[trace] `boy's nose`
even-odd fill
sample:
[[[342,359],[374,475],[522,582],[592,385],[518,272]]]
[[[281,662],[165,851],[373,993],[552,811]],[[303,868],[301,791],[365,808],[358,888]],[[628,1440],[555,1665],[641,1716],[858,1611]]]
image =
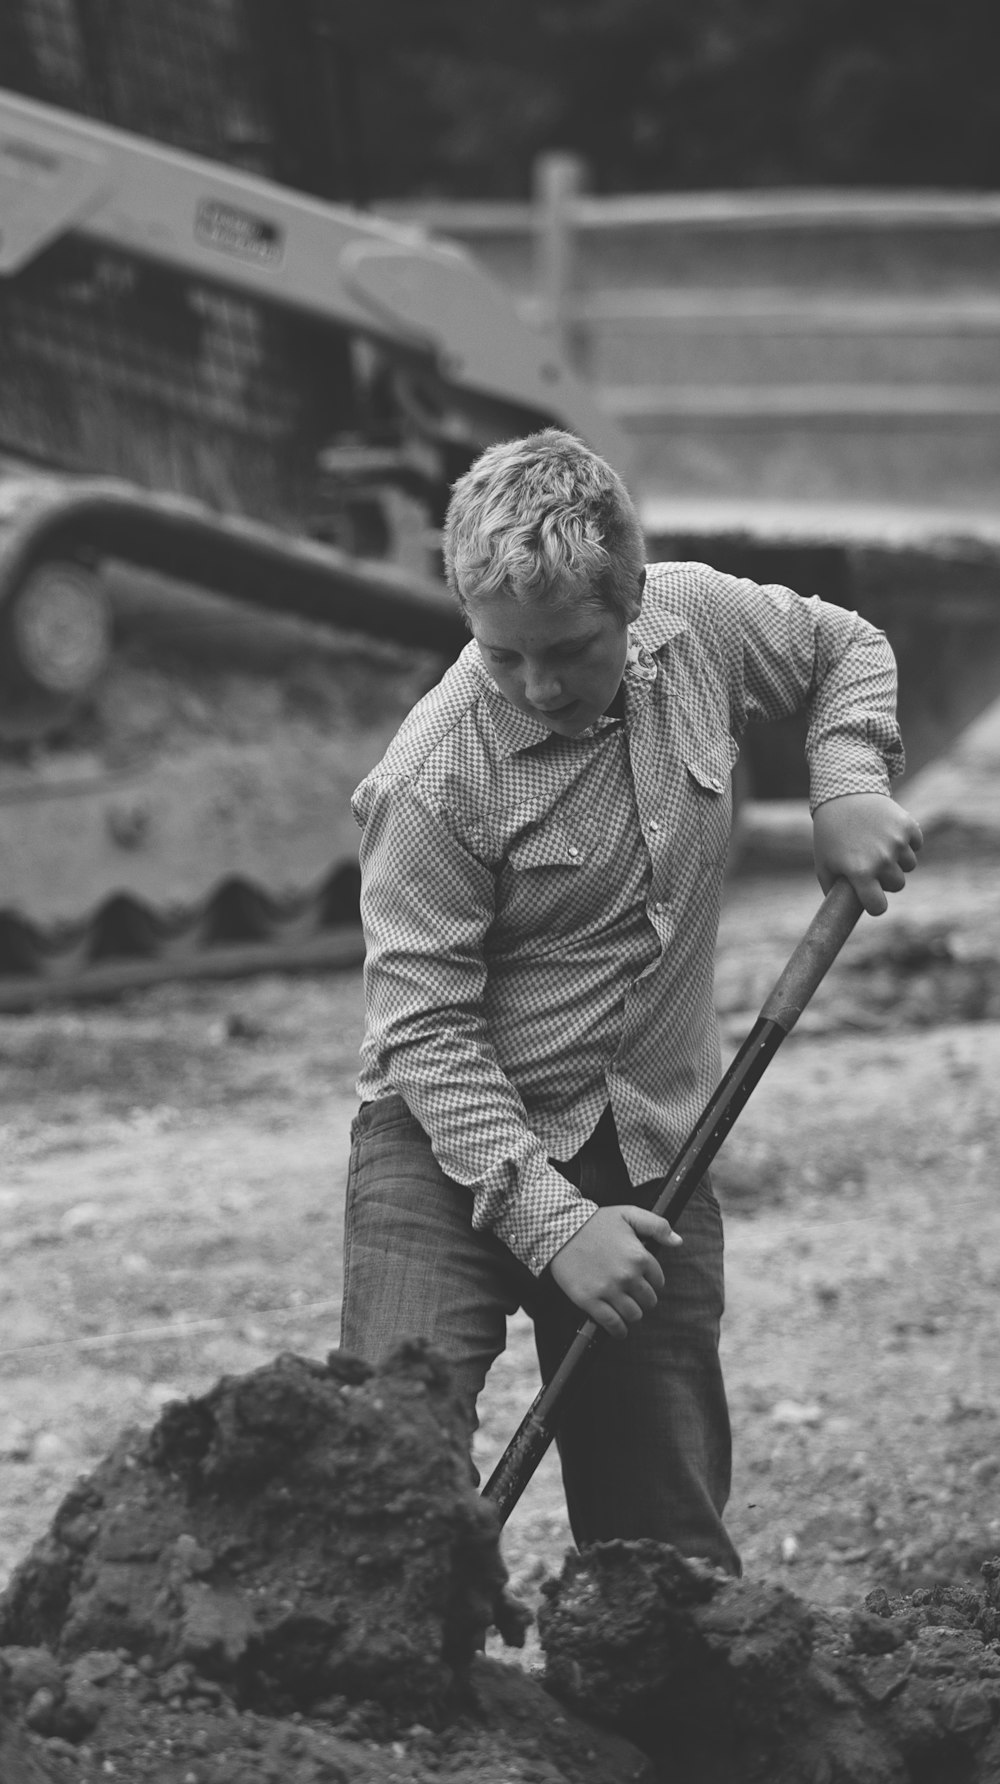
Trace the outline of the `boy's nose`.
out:
[[[557,708],[564,703],[561,684],[557,676],[550,671],[541,669],[533,670],[529,667],[525,677],[525,696],[529,703],[541,710]]]

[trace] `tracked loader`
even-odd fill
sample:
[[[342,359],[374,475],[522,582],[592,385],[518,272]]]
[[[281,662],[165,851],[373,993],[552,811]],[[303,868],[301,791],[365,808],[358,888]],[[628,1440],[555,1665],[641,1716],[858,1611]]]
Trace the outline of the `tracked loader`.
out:
[[[348,797],[414,699],[439,673],[467,636],[441,582],[439,531],[450,485],[483,446],[549,421],[571,429],[629,474],[630,442],[505,291],[467,252],[363,209],[362,116],[330,0],[6,0],[0,11],[0,1010],[170,978],[358,958],[356,841]],[[801,504],[698,503],[636,479],[651,557],[689,557],[856,607],[887,631],[901,665],[900,709],[911,769],[929,762],[1000,693],[1000,529],[994,517],[806,511]],[[742,796],[803,809],[803,728],[791,721],[746,734],[739,770]]]
[[[439,531],[450,484],[485,444],[552,422],[572,429],[624,469],[626,441],[546,343],[464,251],[274,181],[8,91],[0,97],[0,1007],[185,975],[356,955],[356,847],[348,796],[408,707],[467,636],[440,578]]]

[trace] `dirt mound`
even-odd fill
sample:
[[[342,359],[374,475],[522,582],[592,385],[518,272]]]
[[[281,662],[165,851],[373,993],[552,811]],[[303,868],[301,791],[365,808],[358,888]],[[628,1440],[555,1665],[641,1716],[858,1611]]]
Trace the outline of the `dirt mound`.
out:
[[[445,1364],[424,1345],[403,1345],[379,1371],[336,1352],[324,1364],[288,1354],[246,1376],[224,1378],[204,1397],[171,1403],[151,1433],[127,1432],[94,1473],[76,1485],[0,1600],[0,1778],[3,1784],[102,1784],[111,1776],[139,1784],[420,1784],[441,1776],[467,1784],[957,1784],[992,1784],[1000,1774],[1000,1560],[983,1568],[984,1591],[947,1585],[895,1600],[877,1590],[853,1613],[821,1613],[777,1584],[737,1582],[654,1541],[606,1543],[567,1558],[560,1580],[546,1584],[540,1621],[546,1683],[480,1654],[488,1626],[519,1643],[527,1618],[507,1593],[494,1512],[471,1486],[466,1431]]]
[[[170,1405],[150,1434],[127,1432],[97,1470],[66,1496],[48,1533],[16,1571],[0,1604],[0,1680],[7,1692],[6,1740],[46,1777],[153,1779],[158,1784],[257,1784],[257,1780],[421,1779],[442,1768],[471,1783],[531,1774],[568,1784],[641,1776],[643,1756],[560,1712],[537,1684],[477,1655],[491,1624],[512,1643],[522,1641],[526,1616],[506,1594],[495,1515],[472,1487],[464,1422],[443,1363],[423,1346],[409,1345],[377,1371],[335,1352],[324,1364],[289,1355],[247,1376],[223,1379],[207,1396]]]
[[[506,1598],[492,1512],[471,1490],[463,1424],[443,1368],[423,1347],[407,1347],[379,1374],[335,1352],[325,1365],[289,1355],[243,1378],[225,1378],[203,1399],[171,1404],[147,1440],[127,1432],[101,1466],[64,1500],[48,1536],[14,1575],[0,1615],[0,1641],[49,1648],[62,1660],[101,1650],[150,1657],[157,1671],[185,1665],[223,1686],[242,1707],[288,1712],[308,1709],[338,1693],[382,1702],[397,1715],[439,1720],[490,1623],[517,1641],[524,1621]]]
[[[73,1738],[31,1731],[42,1727],[34,1701],[24,1704],[9,1676],[23,1675],[39,1658],[38,1652],[8,1652],[0,1657],[0,1679],[7,1674],[7,1699],[0,1698],[0,1778],[3,1784],[103,1784],[116,1777],[123,1784],[435,1784],[440,1777],[461,1784],[657,1784],[653,1764],[628,1740],[598,1728],[554,1702],[541,1685],[514,1667],[480,1657],[470,1668],[463,1704],[442,1728],[434,1730],[416,1720],[397,1730],[370,1704],[346,1704],[307,1716],[276,1717],[240,1710],[225,1696],[214,1697],[206,1680],[151,1676],[113,1656],[89,1656],[93,1670],[102,1670],[87,1734]],[[68,1692],[78,1691],[78,1681],[69,1676]]]
[[[670,1784],[957,1784],[992,1784],[1000,1775],[1000,1560],[983,1567],[984,1591],[945,1587],[892,1601],[880,1590],[854,1613],[819,1613],[780,1586],[733,1580],[654,1541],[604,1543],[568,1560],[559,1581],[548,1583],[539,1622],[548,1685],[565,1703],[594,1714],[598,1706],[610,1722],[644,1746]]]

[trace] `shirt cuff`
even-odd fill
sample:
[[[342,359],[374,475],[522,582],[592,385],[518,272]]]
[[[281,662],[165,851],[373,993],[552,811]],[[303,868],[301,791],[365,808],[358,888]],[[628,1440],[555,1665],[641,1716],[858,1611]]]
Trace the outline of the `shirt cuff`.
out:
[[[809,810],[813,814],[819,806],[832,799],[852,794],[881,794],[891,798],[891,781],[897,772],[894,764],[890,767],[882,755],[862,746],[850,752],[838,751],[836,760],[825,764],[814,764],[811,768]]]
[[[530,1160],[518,1167],[511,1163],[506,1166],[506,1193],[498,1194],[495,1186],[480,1185],[475,1196],[473,1227],[488,1227],[535,1276],[539,1276],[557,1253],[595,1213],[598,1208],[545,1159],[537,1164]]]

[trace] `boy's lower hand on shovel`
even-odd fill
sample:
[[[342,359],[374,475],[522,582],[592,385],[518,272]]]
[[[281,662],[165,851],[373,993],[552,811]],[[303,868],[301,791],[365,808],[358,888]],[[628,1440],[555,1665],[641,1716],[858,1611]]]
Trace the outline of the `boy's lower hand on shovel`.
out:
[[[648,1244],[679,1246],[682,1241],[665,1219],[639,1206],[625,1204],[599,1208],[554,1256],[549,1267],[554,1281],[568,1298],[611,1337],[619,1339],[626,1337],[628,1329],[654,1308],[665,1284],[664,1272]]]

